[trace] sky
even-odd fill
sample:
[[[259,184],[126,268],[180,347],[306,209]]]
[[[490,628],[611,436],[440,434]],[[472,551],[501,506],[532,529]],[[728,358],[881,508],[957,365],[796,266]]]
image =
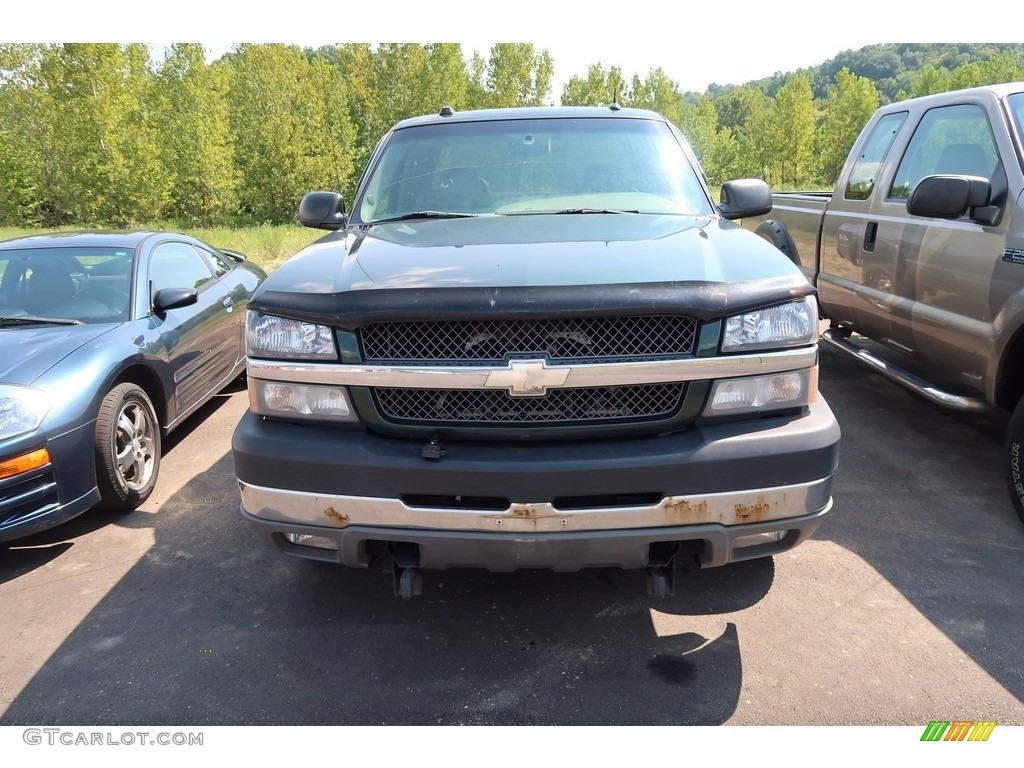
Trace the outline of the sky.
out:
[[[879,43],[912,42],[1019,42],[1020,3],[1013,0],[988,0],[984,13],[971,13],[960,5],[935,3],[927,12],[920,3],[895,3],[890,0],[860,0],[842,5],[826,0],[689,0],[628,0],[621,2],[566,0],[389,0],[382,2],[271,3],[266,0],[182,0],[158,6],[131,0],[50,0],[43,15],[32,4],[16,3],[5,9],[0,42],[53,42],[108,41],[149,43],[157,54],[172,42],[202,42],[216,55],[241,42],[281,42],[309,46],[350,42],[459,42],[467,56],[475,50],[486,56],[494,42],[527,42],[549,51],[556,67],[552,97],[557,100],[563,84],[574,75],[585,76],[589,64],[620,67],[626,79],[660,68],[684,91],[705,91],[709,84],[738,84],[823,63],[842,51]]]

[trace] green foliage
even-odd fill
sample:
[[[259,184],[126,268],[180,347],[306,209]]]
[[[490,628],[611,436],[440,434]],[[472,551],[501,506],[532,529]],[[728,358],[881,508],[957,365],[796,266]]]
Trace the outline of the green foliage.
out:
[[[197,44],[179,44],[171,47],[166,53],[158,78],[160,115],[158,123],[162,140],[160,144],[161,160],[173,179],[172,197],[165,212],[170,216],[207,227],[232,215],[236,209],[240,175],[234,161],[226,96],[229,82],[227,67],[207,66],[202,46]]]
[[[266,45],[243,44],[237,47],[229,64],[228,111],[235,161],[243,180],[239,195],[239,211],[253,221],[278,223],[293,220],[302,196],[311,189],[344,189],[351,171],[353,135],[347,113],[346,88],[338,70],[319,56],[309,61],[298,47],[274,44]]]
[[[8,220],[32,221],[47,226],[73,221],[88,225],[123,225],[162,214],[172,183],[159,158],[159,137],[151,112],[156,86],[145,45],[81,44],[5,46],[0,106],[5,115],[0,151],[5,170],[23,183],[0,202],[0,210]],[[19,210],[10,211],[13,202]]]
[[[464,52],[457,43],[344,44],[304,50],[288,45],[246,44],[210,64],[199,44],[172,44],[154,64],[147,46],[136,44],[0,44],[0,224],[49,227],[128,226],[141,221],[174,221],[184,226],[293,221],[300,196],[313,189],[336,189],[349,200],[379,138],[398,121],[449,105],[456,109],[550,105],[553,63],[548,51],[523,43],[501,43],[484,52]],[[568,80],[558,98],[563,105],[619,105],[653,110],[667,116],[688,139],[713,188],[728,179],[755,175],[784,188],[830,187],[859,132],[877,106],[899,98],[991,83],[1024,80],[1024,44],[885,44],[844,52],[822,64],[741,85],[711,85],[705,94],[685,93],[660,68],[639,76],[597,62]]]
[[[821,115],[814,142],[816,159],[815,174],[818,180],[827,186],[833,186],[852,147],[864,126],[878,108],[879,100],[877,90],[869,79],[854,75],[846,68],[837,73],[835,84],[830,87],[827,97],[821,105]]]
[[[537,51],[532,44],[499,43],[492,46],[489,62],[486,71],[486,85],[481,106],[494,107],[544,106],[549,93],[554,70],[553,60],[546,50]]]
[[[649,72],[642,81],[638,75],[634,75],[631,86],[625,97],[627,106],[652,110],[661,114],[680,127],[684,110],[684,102],[677,83],[671,80],[662,68],[657,68]]]
[[[812,163],[817,112],[809,79],[805,74],[798,74],[787,80],[774,98],[769,125],[770,135],[768,140],[773,159],[772,170],[767,180],[771,183],[796,186],[801,184],[809,177]]]
[[[44,160],[55,180],[50,189],[56,204],[52,215],[88,224],[122,226],[161,215],[172,185],[159,160],[158,134],[148,109],[155,89],[153,74],[148,65],[148,48],[140,45],[78,43],[44,47],[39,69],[45,94],[42,117],[56,128],[43,152],[53,153],[58,160]]]
[[[829,87],[836,81],[839,72],[845,69],[852,74],[872,81],[878,91],[880,103],[886,104],[916,93],[915,82],[921,73],[930,69],[942,73],[951,73],[963,65],[1001,59],[1018,66],[1024,63],[1024,45],[1013,43],[988,44],[974,43],[892,43],[866,46],[857,50],[846,50],[817,66],[801,70],[811,80],[815,100],[821,100],[827,97]],[[774,76],[749,83],[767,95],[774,96],[786,79],[796,73],[778,73]],[[1017,81],[1020,77],[1007,68],[1003,74],[987,80],[988,83]],[[728,87],[716,86],[715,95]]]
[[[443,104],[462,110],[469,106],[470,79],[466,69],[460,44],[383,44],[374,49],[365,44],[348,44],[321,50],[328,60],[336,60],[339,73],[348,86],[348,120],[355,130],[355,149],[351,162],[351,181],[365,165],[378,139],[397,122],[411,116],[437,112]]]
[[[630,97],[620,68],[612,67],[606,70],[599,62],[589,66],[586,77],[573,76],[563,87],[561,102],[562,106],[607,106],[615,102],[621,103],[628,102]]]

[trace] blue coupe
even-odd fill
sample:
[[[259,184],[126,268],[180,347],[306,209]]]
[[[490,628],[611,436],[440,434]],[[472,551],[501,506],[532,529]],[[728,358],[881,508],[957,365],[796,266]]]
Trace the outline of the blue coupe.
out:
[[[57,525],[91,508],[129,509],[142,505],[156,486],[163,437],[245,370],[244,327],[246,305],[266,274],[239,254],[215,248],[187,235],[169,232],[92,232],[37,235],[0,242],[0,543]]]

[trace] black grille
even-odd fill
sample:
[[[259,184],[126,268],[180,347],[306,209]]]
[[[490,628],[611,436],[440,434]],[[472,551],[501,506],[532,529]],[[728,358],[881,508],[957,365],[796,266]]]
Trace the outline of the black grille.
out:
[[[543,397],[513,397],[503,390],[452,390],[379,388],[374,391],[379,412],[385,420],[406,423],[413,422],[473,425],[496,424],[508,425],[541,423],[550,424],[607,422],[619,420],[635,421],[669,416],[678,411],[685,387],[682,383],[614,387],[572,388],[553,390]]]
[[[663,359],[693,354],[698,323],[692,318],[676,316],[642,316],[638,317],[596,317],[517,320],[491,320],[381,323],[364,327],[360,333],[363,355],[365,362],[388,363],[501,364],[511,355],[545,356],[552,362],[600,362]]]

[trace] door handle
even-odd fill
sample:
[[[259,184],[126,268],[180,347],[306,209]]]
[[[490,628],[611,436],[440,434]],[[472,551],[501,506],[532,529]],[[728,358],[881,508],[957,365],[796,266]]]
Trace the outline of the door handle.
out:
[[[230,313],[233,312],[234,307],[232,299],[229,297],[225,297],[222,301],[223,306],[225,307],[226,311]]]
[[[863,250],[866,252],[874,252],[878,226],[877,222],[868,222],[865,229],[863,244]]]

